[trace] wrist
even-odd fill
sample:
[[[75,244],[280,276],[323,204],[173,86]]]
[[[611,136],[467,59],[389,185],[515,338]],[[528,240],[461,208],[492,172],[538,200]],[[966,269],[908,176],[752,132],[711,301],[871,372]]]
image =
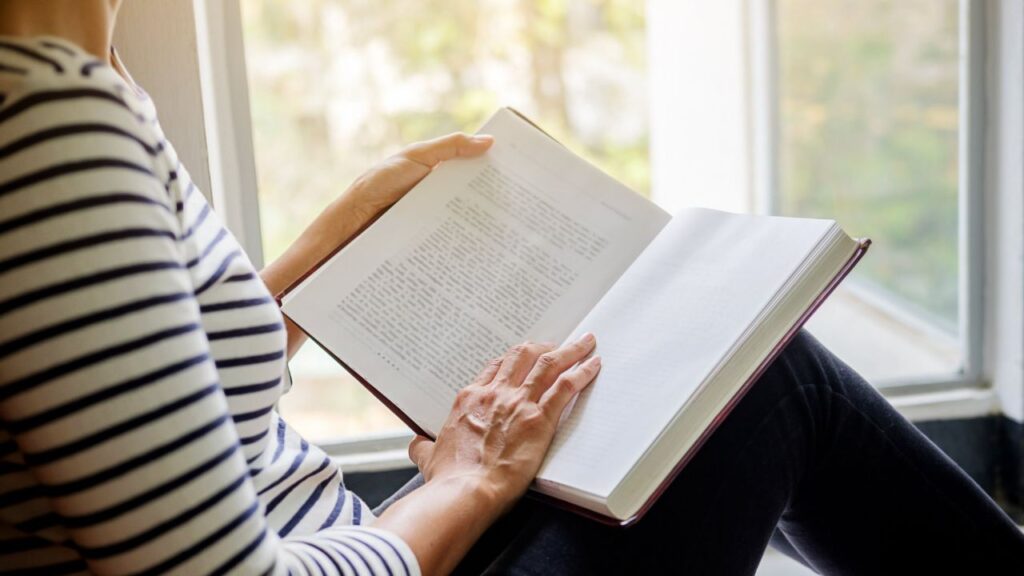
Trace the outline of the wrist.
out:
[[[362,219],[349,208],[349,202],[340,203],[336,200],[329,205],[303,232],[280,257],[266,266],[261,274],[269,289],[275,295],[301,277],[345,242],[361,228]]]
[[[290,248],[295,248],[302,258],[315,264],[334,251],[362,229],[370,219],[359,205],[358,200],[347,192],[327,205]]]
[[[474,503],[476,509],[491,511],[494,515],[489,519],[492,521],[506,512],[519,500],[523,494],[511,491],[507,484],[492,474],[465,474],[463,475],[431,479],[428,484],[432,483],[449,490],[455,491]]]
[[[358,180],[330,204],[328,211],[336,213],[341,216],[351,219],[358,229],[364,226],[375,218],[387,206],[381,206],[374,202],[375,196],[362,180]]]

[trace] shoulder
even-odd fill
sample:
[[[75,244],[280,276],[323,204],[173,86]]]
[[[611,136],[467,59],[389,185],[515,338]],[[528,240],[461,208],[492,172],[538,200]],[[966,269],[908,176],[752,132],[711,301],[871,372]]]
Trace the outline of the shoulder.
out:
[[[138,94],[109,66],[70,42],[57,38],[19,38],[0,35],[0,121],[15,121],[19,116],[31,114],[36,106],[42,108],[53,103],[57,108],[45,107],[51,113],[76,112],[80,114],[105,113],[111,116],[123,115],[134,118],[140,128],[152,124],[155,119],[150,101],[144,94]]]
[[[155,154],[165,146],[156,124],[155,111],[147,96],[136,92],[110,67],[71,43],[55,38],[16,38],[0,36],[0,162],[41,144],[58,143],[45,151],[52,155],[70,156],[87,149],[137,157],[141,164],[151,164]],[[34,160],[22,157],[19,165]]]
[[[0,205],[0,212],[10,214],[114,192],[127,192],[164,207],[171,205],[166,189],[170,175],[165,163],[156,159],[166,145],[155,125],[155,114],[147,98],[140,97],[109,67],[72,44],[53,38],[16,39],[0,36]]]

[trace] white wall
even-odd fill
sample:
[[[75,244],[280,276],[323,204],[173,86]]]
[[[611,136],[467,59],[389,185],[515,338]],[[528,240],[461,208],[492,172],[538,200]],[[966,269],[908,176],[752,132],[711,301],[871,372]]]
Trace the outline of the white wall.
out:
[[[733,211],[747,211],[753,207],[748,155],[748,117],[744,13],[744,0],[648,0],[647,9],[651,130],[652,198],[671,212],[687,206],[701,206]]]
[[[135,0],[122,3],[113,43],[132,76],[152,97],[158,109],[162,127],[194,181],[207,197],[211,199],[211,183],[197,50],[196,26],[192,0]]]
[[[250,113],[239,4],[237,0],[135,0],[122,4],[114,44],[134,78],[153,98],[159,111],[161,124],[193,179],[258,268],[263,265],[258,206],[254,202],[245,202],[256,195],[244,193],[256,189],[256,180],[250,125]]]
[[[1018,421],[1024,420],[1024,3],[1019,0],[989,0],[987,4],[987,83],[985,156],[986,220],[986,268],[984,361],[985,375],[993,384],[1005,413]]]

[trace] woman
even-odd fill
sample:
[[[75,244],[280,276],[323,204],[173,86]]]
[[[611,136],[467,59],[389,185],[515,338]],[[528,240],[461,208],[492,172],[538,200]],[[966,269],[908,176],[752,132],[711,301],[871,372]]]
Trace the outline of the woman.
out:
[[[335,573],[440,574],[450,572],[569,573],[665,571],[698,574],[751,573],[769,541],[825,573],[898,573],[957,570],[1014,573],[1024,566],[1024,538],[980,489],[858,377],[808,336],[800,334],[640,524],[628,530],[612,529],[520,498],[537,471],[564,407],[601,368],[593,335],[562,347],[525,343],[488,365],[460,395],[435,443],[419,437],[409,449],[424,478],[375,516],[341,481],[341,471],[323,452],[298,437],[274,410],[286,359],[300,347],[305,337],[282,318],[271,298],[406,192],[438,163],[485,152],[492,140],[458,134],[411,146],[366,173],[324,211],[284,255],[258,274],[215,216],[162,134],[151,100],[134,84],[109,45],[119,0],[0,0],[0,492],[0,569],[24,573]]]

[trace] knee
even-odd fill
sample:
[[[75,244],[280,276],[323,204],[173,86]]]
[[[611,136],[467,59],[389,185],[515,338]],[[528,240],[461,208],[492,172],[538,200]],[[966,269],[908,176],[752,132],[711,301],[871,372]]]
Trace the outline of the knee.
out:
[[[834,371],[835,357],[813,336],[808,331],[801,329],[789,342],[767,368],[763,380],[771,380],[776,387],[792,389],[828,387],[831,381],[830,374]]]
[[[806,330],[800,330],[780,353],[765,374],[772,373],[779,386],[819,391],[823,397],[836,393],[843,395],[858,395],[863,390],[874,389],[854,370],[846,364]]]
[[[794,362],[804,361],[817,358],[829,353],[827,349],[809,332],[805,329],[800,329],[797,333],[783,349],[780,353],[779,358],[785,358],[789,361]]]

